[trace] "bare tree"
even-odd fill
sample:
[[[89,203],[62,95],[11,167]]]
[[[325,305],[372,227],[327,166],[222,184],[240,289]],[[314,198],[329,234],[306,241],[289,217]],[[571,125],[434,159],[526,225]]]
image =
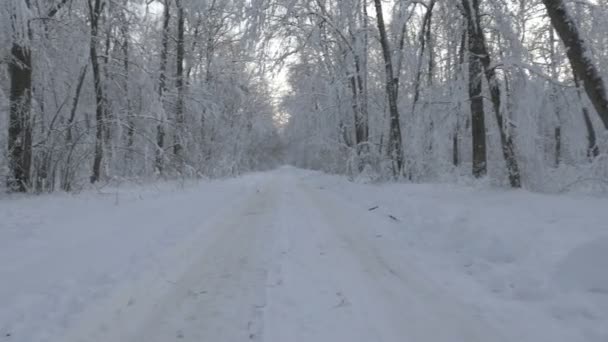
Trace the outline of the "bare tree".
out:
[[[388,38],[387,32],[383,15],[382,4],[382,0],[374,0],[377,20],[377,24],[380,35],[380,40],[385,66],[385,86],[389,104],[390,122],[390,129],[388,145],[388,153],[391,158],[396,164],[396,168],[395,172],[398,176],[403,171],[404,161],[399,111],[397,103],[397,91],[392,60],[392,52]]]
[[[479,12],[480,6],[480,0],[462,0],[463,12],[468,23],[469,52],[474,60],[478,60],[483,67],[489,90],[495,116],[499,129],[502,153],[506,164],[510,185],[515,188],[521,187],[521,176],[518,163],[516,157],[514,143],[512,135],[507,132],[507,123],[504,119],[501,106],[501,97],[498,78],[495,69],[491,62],[491,58],[487,48],[485,38],[481,24],[481,16]],[[475,112],[483,111],[483,102],[476,104]],[[476,84],[474,93],[477,93],[477,87],[481,84]],[[473,67],[476,68],[477,61],[473,61]],[[480,170],[480,174],[485,173],[485,170]],[[480,96],[476,94],[476,99]],[[483,152],[478,151],[479,155]],[[478,168],[482,165],[477,164]],[[482,134],[480,131],[476,134]],[[474,165],[474,174],[476,173]],[[473,123],[475,131],[475,123]],[[480,126],[476,128],[480,130]],[[474,138],[476,133],[473,133]]]
[[[11,190],[21,192],[27,191],[31,184],[32,142],[32,122],[31,114],[33,66],[32,61],[32,52],[29,45],[34,35],[31,20],[23,10],[19,11],[20,6],[16,6],[16,10],[21,12],[10,15],[12,32],[12,39],[11,54],[8,65],[10,81],[8,140],[8,148],[9,152],[8,161],[10,173],[7,182],[7,187]],[[49,8],[43,18],[49,19],[55,16],[67,0],[61,0]],[[30,1],[23,0],[23,7],[28,12],[32,10]],[[25,27],[25,32],[20,30]]]
[[[164,98],[167,86],[166,83],[167,61],[169,45],[170,25],[171,16],[170,7],[170,0],[164,0],[163,7],[164,5],[162,31],[162,37],[160,59],[160,66],[158,88],[158,95],[160,104],[164,107]],[[161,113],[157,119],[158,121],[156,125],[156,145],[155,167],[157,171],[162,174],[164,166],[163,164],[164,154],[165,135],[164,118],[165,120],[164,108],[160,111]]]
[[[184,113],[184,68],[185,46],[184,36],[185,34],[185,18],[184,9],[180,0],[176,0],[177,10],[177,26],[177,40],[176,63],[176,88],[178,93],[177,97],[176,112],[176,127],[174,147],[174,154],[178,159],[178,163],[183,163],[184,156],[182,154],[183,145]]]
[[[592,61],[591,57],[579,32],[575,22],[568,12],[566,5],[563,0],[543,0],[552,24],[566,47],[566,51],[571,65],[576,77],[582,81],[586,92],[589,98],[596,110],[606,129],[608,129],[608,94],[603,80],[598,70]]]
[[[472,172],[475,177],[479,178],[487,175],[487,163],[486,130],[484,106],[482,94],[482,82],[483,78],[482,69],[480,58],[481,49],[479,44],[483,44],[476,33],[478,23],[475,22],[472,11],[478,10],[478,2],[476,8],[472,7],[468,0],[462,0],[464,12],[467,20],[468,50],[469,90],[469,98],[471,115],[473,156],[472,165]]]
[[[104,6],[102,0],[88,0],[90,25],[90,56],[93,74],[93,78],[95,94],[96,110],[95,109],[96,132],[93,167],[92,174],[90,179],[91,183],[95,183],[99,181],[101,176],[101,169],[104,150],[104,139],[107,111],[102,82],[102,72],[97,47],[99,28],[101,20],[102,11]]]

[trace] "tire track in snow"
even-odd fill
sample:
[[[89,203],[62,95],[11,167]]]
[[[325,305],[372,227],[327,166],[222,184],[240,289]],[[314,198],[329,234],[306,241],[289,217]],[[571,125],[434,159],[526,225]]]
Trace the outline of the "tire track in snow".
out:
[[[273,209],[276,205],[276,191],[272,185],[268,185],[250,199],[245,207],[232,213],[231,217],[226,217],[226,222],[214,228],[220,235],[191,268],[184,278],[177,281],[173,293],[165,298],[155,312],[140,329],[142,335],[136,340],[150,342],[177,339],[181,341],[260,341],[263,336],[263,309],[266,305],[265,288],[267,281],[268,247],[274,236],[273,217]]]
[[[210,220],[200,217],[205,227],[200,236],[193,236],[186,246],[177,246],[175,250],[176,255],[164,261],[178,263],[173,265],[180,271],[167,270],[168,277],[158,278],[159,274],[149,274],[127,288],[117,292],[103,304],[104,308],[91,312],[78,328],[63,341],[93,342],[216,341],[257,341],[263,334],[263,312],[269,250],[274,234],[273,208],[276,204],[276,191],[273,184],[258,184],[258,190],[233,203],[227,203],[227,209],[219,211],[216,217]],[[120,309],[128,300],[130,304],[125,309]]]
[[[327,192],[304,185],[304,190],[312,205],[321,213],[335,239],[343,244],[342,251],[355,261],[355,264],[343,263],[351,266],[351,276],[357,276],[361,284],[351,287],[352,295],[362,302],[358,310],[369,310],[376,319],[369,321],[369,325],[378,324],[378,330],[383,334],[382,341],[399,341],[403,340],[422,341],[469,342],[506,341],[489,323],[484,321],[474,309],[465,305],[450,297],[436,284],[423,274],[425,273],[404,259],[398,259],[381,249],[383,242],[379,244],[376,229],[388,223],[382,219],[368,214]]]

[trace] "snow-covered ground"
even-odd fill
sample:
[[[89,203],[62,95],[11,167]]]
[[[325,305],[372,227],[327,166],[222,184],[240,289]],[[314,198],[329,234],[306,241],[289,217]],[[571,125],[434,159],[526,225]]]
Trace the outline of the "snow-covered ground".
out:
[[[542,195],[519,191],[479,189],[449,185],[367,185],[351,183],[342,178],[287,167],[230,180],[184,184],[184,190],[169,186],[132,188],[80,194],[0,199],[0,341],[88,341],[109,342],[132,341],[265,341],[269,342],[308,341],[417,341],[483,342],[498,341],[604,342],[608,340],[608,198]]]

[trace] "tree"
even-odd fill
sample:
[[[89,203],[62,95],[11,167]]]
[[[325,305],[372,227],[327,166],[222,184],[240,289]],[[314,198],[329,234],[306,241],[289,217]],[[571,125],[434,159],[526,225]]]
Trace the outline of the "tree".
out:
[[[474,0],[472,5],[477,7],[472,7],[468,0],[462,0],[463,7],[467,22],[468,45],[469,77],[469,96],[471,116],[472,134],[472,145],[473,151],[472,172],[475,177],[479,178],[485,176],[487,172],[486,131],[484,107],[482,92],[482,66],[480,58],[483,48],[479,45],[483,44],[477,32],[477,26],[479,22],[474,21],[473,12],[479,10],[478,2]]]
[[[176,88],[178,93],[177,97],[176,112],[176,118],[175,122],[176,128],[174,147],[174,156],[178,159],[178,163],[182,164],[184,156],[182,155],[184,127],[185,120],[184,115],[184,69],[185,47],[184,34],[185,36],[185,20],[184,9],[180,0],[176,0],[178,25],[177,28],[177,41],[176,64]]]
[[[99,181],[101,176],[101,169],[104,150],[104,141],[106,129],[106,124],[107,110],[102,81],[102,72],[97,47],[99,36],[99,29],[103,8],[105,3],[100,0],[88,0],[90,27],[90,56],[93,74],[93,79],[95,95],[95,112],[96,132],[94,154],[94,159],[91,178],[90,179],[91,183],[95,183]]]
[[[34,33],[29,15],[32,9],[29,0],[10,0],[15,2],[13,8],[16,12],[10,15],[12,32],[12,39],[11,54],[8,65],[10,81],[9,116],[8,134],[9,166],[10,173],[7,182],[8,189],[19,192],[26,192],[31,186],[32,138],[31,114],[32,98],[32,81],[33,75],[32,52],[29,45]],[[43,18],[51,20],[68,0],[61,0],[49,8]]]
[[[552,24],[566,47],[566,52],[576,78],[582,81],[586,92],[595,109],[603,123],[606,129],[608,129],[608,94],[603,80],[598,70],[592,61],[591,56],[580,34],[576,23],[570,15],[566,6],[563,0],[543,0]]]
[[[483,67],[485,76],[489,90],[495,116],[498,125],[502,152],[506,164],[510,185],[515,188],[521,187],[521,176],[518,163],[516,157],[514,143],[512,135],[507,132],[507,123],[504,119],[501,106],[501,97],[498,79],[496,73],[495,66],[492,65],[490,55],[486,45],[485,38],[481,24],[481,16],[479,12],[480,6],[480,0],[462,0],[463,12],[468,23],[469,41],[469,52],[474,60],[474,68],[477,68],[476,64],[480,63]],[[483,111],[483,102],[475,104],[475,112]],[[473,93],[477,94],[479,84],[475,84]],[[485,173],[485,170],[477,171],[481,174]],[[481,134],[480,131],[472,135]],[[481,155],[482,151],[476,151]],[[478,163],[476,167],[482,167]],[[474,165],[474,174],[476,173]]]
[[[401,130],[399,111],[397,101],[397,91],[392,60],[392,54],[384,20],[381,0],[374,0],[376,12],[377,24],[380,35],[380,41],[385,67],[385,86],[388,99],[390,119],[390,128],[388,146],[388,153],[391,158],[396,164],[395,174],[399,175],[403,170],[403,152]]]
[[[300,166],[353,176],[362,173],[373,179],[405,177],[412,181],[431,181],[469,173],[474,177],[503,175],[491,163],[504,160],[509,183],[516,188],[524,182],[529,189],[555,190],[562,184],[576,182],[578,177],[601,179],[606,143],[597,131],[606,93],[601,77],[608,69],[606,0],[579,2],[470,0],[451,1],[323,0],[220,0],[202,1],[168,0],[117,0],[55,1],[0,0],[0,132],[0,140],[7,148],[0,156],[0,171],[11,191],[51,191],[58,187],[70,191],[103,180],[234,175],[272,162],[284,145],[290,162]],[[563,163],[578,172],[548,174]],[[574,9],[570,17],[564,4]],[[591,112],[599,108],[599,120]],[[595,167],[586,166],[592,158]]]
[[[164,8],[163,14],[162,35],[158,88],[158,94],[159,102],[163,107],[160,112],[161,113],[157,119],[158,121],[156,125],[156,138],[155,161],[155,168],[158,173],[162,174],[163,170],[164,146],[165,136],[164,117],[165,119],[164,110],[164,96],[167,89],[166,81],[167,63],[167,59],[169,46],[170,24],[171,17],[170,6],[170,0],[164,0],[163,6]]]

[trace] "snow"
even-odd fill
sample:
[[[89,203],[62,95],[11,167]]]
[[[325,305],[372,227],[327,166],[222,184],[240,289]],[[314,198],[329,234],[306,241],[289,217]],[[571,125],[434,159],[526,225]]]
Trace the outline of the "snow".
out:
[[[348,183],[338,177],[326,177],[317,183],[329,193],[358,206],[360,211],[378,206],[373,212],[380,217],[395,216],[401,220],[380,232],[395,240],[395,250],[407,246],[406,250],[399,251],[403,259],[412,260],[447,291],[479,309],[483,317],[492,322],[512,340],[525,341],[608,341],[608,278],[605,271],[608,266],[608,214],[605,210],[608,200],[600,197],[542,195],[521,191],[481,189],[444,184],[414,185],[397,185],[391,184],[374,186]]]
[[[374,185],[354,183],[340,177],[286,167],[269,172],[252,174],[228,180],[107,189],[75,195],[57,194],[35,197],[0,198],[0,341],[262,341],[273,342],[296,341],[608,341],[608,215],[606,198],[577,195],[543,195],[520,191],[439,184],[392,184]]]

